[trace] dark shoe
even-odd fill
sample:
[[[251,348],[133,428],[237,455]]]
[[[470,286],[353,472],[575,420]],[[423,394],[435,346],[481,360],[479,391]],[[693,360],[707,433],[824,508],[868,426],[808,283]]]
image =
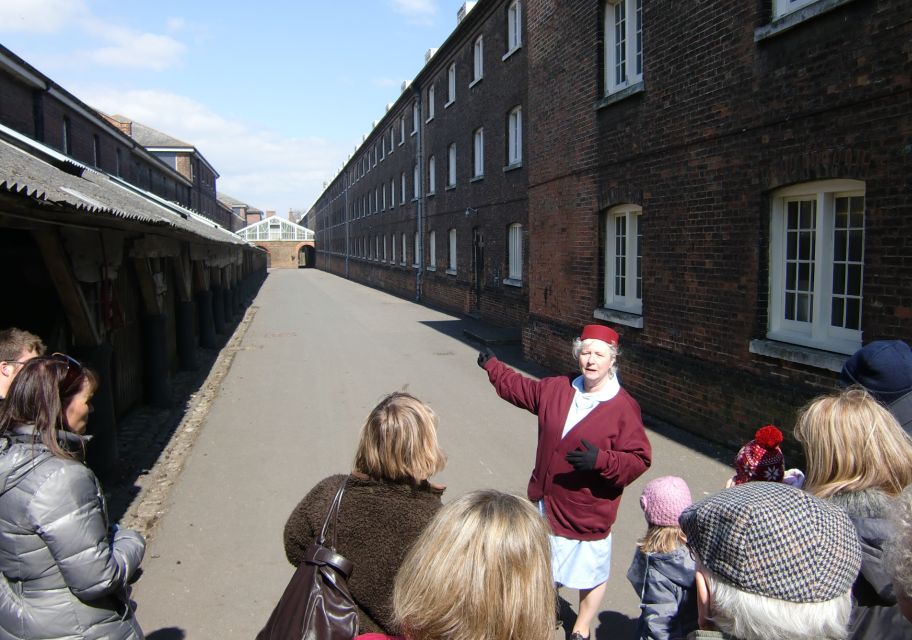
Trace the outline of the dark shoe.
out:
[[[588,636],[584,636],[578,632],[573,632],[570,637],[570,640],[589,640]]]

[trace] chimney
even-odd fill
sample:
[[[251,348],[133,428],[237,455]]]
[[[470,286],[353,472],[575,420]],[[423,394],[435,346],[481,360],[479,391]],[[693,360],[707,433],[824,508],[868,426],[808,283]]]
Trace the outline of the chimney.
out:
[[[457,24],[459,24],[474,7],[478,1],[467,1],[460,7],[457,13]]]
[[[425,63],[427,64],[436,53],[438,49],[436,48],[431,48],[426,51],[425,56]]]
[[[266,210],[266,216],[267,218],[275,216],[275,211],[273,210]]]

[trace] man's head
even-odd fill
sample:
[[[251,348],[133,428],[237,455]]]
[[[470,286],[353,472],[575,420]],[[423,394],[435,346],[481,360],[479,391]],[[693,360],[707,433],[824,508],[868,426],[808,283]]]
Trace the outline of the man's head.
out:
[[[687,544],[697,559],[697,591],[701,627],[714,627],[741,640],[832,638],[844,637],[851,609],[851,589],[861,565],[861,551],[853,525],[843,509],[782,483],[751,482],[732,487],[691,506],[682,513],[680,523],[687,538]]]
[[[900,340],[880,340],[869,343],[854,353],[844,364],[840,373],[839,382],[841,386],[859,385],[890,410],[902,427],[908,431],[912,428],[912,402],[902,402],[903,398],[912,392],[912,348],[906,343]]]
[[[0,397],[5,397],[14,378],[24,363],[32,358],[45,354],[46,347],[39,337],[26,331],[16,328],[0,329]]]

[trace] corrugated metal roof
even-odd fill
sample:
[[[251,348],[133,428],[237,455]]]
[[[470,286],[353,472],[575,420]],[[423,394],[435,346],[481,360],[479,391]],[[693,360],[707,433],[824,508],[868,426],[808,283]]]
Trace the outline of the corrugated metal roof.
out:
[[[247,244],[235,234],[190,210],[137,187],[119,178],[92,169],[0,124],[0,191],[15,193],[75,210],[87,222],[98,216],[109,216],[151,225],[164,226],[193,234],[214,242],[233,244]]]

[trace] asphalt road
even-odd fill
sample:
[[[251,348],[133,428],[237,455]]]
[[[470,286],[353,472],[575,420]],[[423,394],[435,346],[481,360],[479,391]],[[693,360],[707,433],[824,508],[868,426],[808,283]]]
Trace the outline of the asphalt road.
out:
[[[293,571],[283,555],[282,531],[286,518],[303,495],[322,477],[350,470],[359,427],[372,407],[390,390],[407,390],[433,407],[440,417],[440,440],[449,457],[448,467],[435,480],[447,485],[444,502],[473,489],[490,487],[523,495],[535,454],[535,417],[498,399],[476,363],[477,345],[463,336],[464,320],[319,271],[311,270],[272,270],[254,302],[257,310],[206,419],[149,544],[142,577],[134,589],[138,618],[150,640],[204,639],[252,639],[264,623]],[[636,541],[646,528],[637,500],[644,482],[661,475],[676,474],[688,480],[695,499],[720,489],[731,472],[727,464],[734,455],[667,425],[654,425],[648,430],[654,453],[653,467],[626,491],[615,527],[612,571],[596,638],[627,638],[638,613],[638,598],[624,576]],[[537,376],[549,373],[521,360],[519,347],[494,347],[495,353],[520,370]],[[575,608],[576,594],[568,591],[564,597]]]

